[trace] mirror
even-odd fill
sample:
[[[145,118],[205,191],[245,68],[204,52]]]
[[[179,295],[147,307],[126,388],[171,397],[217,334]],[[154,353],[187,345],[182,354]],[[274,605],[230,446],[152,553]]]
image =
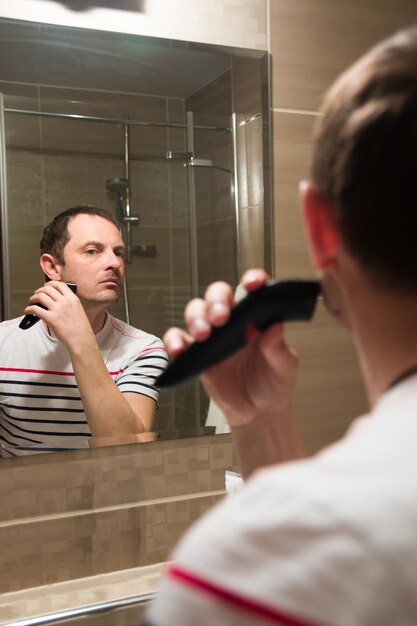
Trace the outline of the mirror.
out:
[[[254,264],[271,270],[269,58],[264,52],[16,21],[2,20],[0,24],[0,91],[3,95],[1,114],[1,188],[2,320],[21,315],[29,296],[44,281],[38,263],[39,240],[44,226],[59,212],[74,205],[93,204],[111,211],[119,222],[127,248],[127,279],[123,297],[111,314],[160,337],[170,325],[182,325],[183,306],[192,297],[202,293],[209,282],[222,279],[237,285],[239,274]],[[215,433],[215,426],[207,426],[208,399],[197,381],[161,394],[154,427],[163,439]]]

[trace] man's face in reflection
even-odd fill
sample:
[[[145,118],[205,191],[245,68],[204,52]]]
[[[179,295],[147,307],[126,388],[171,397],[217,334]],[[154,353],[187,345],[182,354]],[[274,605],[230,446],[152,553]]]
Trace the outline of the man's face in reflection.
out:
[[[64,264],[60,266],[61,270],[61,279],[66,282],[73,282],[77,284],[77,295],[84,304],[102,303],[107,306],[117,302],[122,288],[125,272],[125,247],[118,229],[113,223],[97,215],[79,214],[69,220],[67,228],[68,230],[69,240],[64,249]]]

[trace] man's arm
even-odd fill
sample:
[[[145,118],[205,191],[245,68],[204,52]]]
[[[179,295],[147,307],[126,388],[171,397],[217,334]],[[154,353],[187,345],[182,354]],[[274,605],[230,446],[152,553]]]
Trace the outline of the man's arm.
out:
[[[129,393],[121,393],[107,370],[92,330],[91,335],[72,341],[68,348],[70,353],[78,388],[82,401],[84,410],[93,438],[98,439],[111,437],[116,439],[149,431],[151,430],[156,405],[153,399],[139,394]]]
[[[221,363],[207,371],[201,378],[207,391],[226,415],[232,430],[234,442],[243,474],[246,478],[256,469],[263,466],[290,460],[304,456],[304,449],[295,421],[292,408],[292,392],[298,369],[297,355],[284,342],[282,324],[275,324],[266,331],[252,338],[244,348]],[[191,301],[184,312],[189,334],[176,328],[168,330],[164,338],[168,352],[173,356],[179,355],[192,341],[204,340],[209,336],[212,326],[221,326],[228,320],[234,301],[232,289],[224,283],[213,283],[208,289],[204,298]],[[243,276],[242,283],[249,292],[255,290],[265,283],[268,277],[263,270],[251,270]]]
[[[104,362],[92,328],[80,301],[63,282],[51,281],[37,292],[36,300],[45,306],[46,310],[32,304],[32,309],[26,311],[37,314],[48,326],[56,337],[67,348],[73,365],[74,373],[87,421],[93,437],[96,441],[110,437],[122,441],[128,437],[151,430],[156,405],[153,398],[133,393],[121,393],[110,375]]]

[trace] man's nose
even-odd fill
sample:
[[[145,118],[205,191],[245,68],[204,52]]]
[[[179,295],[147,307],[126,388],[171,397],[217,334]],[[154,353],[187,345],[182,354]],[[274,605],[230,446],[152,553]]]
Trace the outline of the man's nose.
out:
[[[109,250],[106,256],[106,262],[108,266],[109,267],[121,269],[124,265],[124,259],[120,254],[116,254],[113,250]]]

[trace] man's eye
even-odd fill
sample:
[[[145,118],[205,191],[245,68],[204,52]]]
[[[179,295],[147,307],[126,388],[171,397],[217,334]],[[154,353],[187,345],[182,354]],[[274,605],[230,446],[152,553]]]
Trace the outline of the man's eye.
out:
[[[86,252],[86,254],[93,255],[97,253],[98,251],[95,249],[87,249]]]
[[[126,253],[125,255],[125,251],[121,251],[123,250],[119,251],[116,251],[115,254],[123,259],[125,259]]]

